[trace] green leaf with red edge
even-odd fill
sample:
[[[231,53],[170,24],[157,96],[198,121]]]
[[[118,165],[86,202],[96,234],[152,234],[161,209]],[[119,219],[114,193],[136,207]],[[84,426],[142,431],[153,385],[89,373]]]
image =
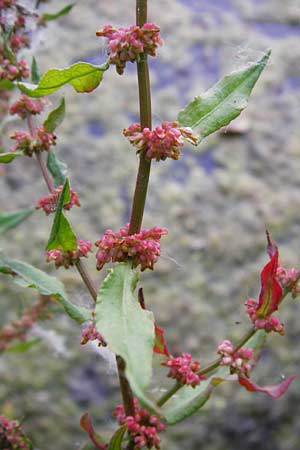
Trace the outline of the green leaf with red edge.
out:
[[[161,354],[168,356],[170,355],[170,354],[168,350],[164,335],[165,331],[161,328],[155,323],[154,325],[155,329],[155,336],[154,347],[153,349],[154,353]]]
[[[122,444],[124,437],[124,435],[127,429],[127,427],[128,426],[124,425],[118,429],[114,434],[109,443],[108,449],[106,450],[122,450]]]
[[[291,375],[289,378],[285,379],[280,383],[275,385],[260,386],[255,383],[250,379],[245,377],[239,376],[238,379],[239,383],[247,390],[251,392],[261,392],[266,394],[276,399],[280,397],[285,393],[296,376],[297,375]]]
[[[17,82],[17,85],[20,90],[29,96],[37,98],[38,97],[42,97],[53,93],[66,84],[70,84],[78,93],[87,93],[96,89],[102,80],[104,71],[108,69],[109,65],[106,63],[100,66],[84,62],[78,62],[64,69],[52,68],[46,71],[41,77],[37,85],[23,82]]]
[[[71,226],[65,217],[62,211],[64,205],[70,201],[70,188],[68,179],[66,179],[64,186],[59,199],[49,239],[47,245],[46,250],[58,249],[64,251],[72,251],[77,249],[77,240],[76,236],[71,227]]]
[[[106,450],[106,444],[104,439],[97,433],[94,430],[91,417],[89,413],[88,412],[84,414],[83,414],[80,420],[80,426],[83,430],[87,432],[91,440],[98,450]]]
[[[278,257],[279,257],[277,248],[273,254],[270,260],[264,267],[261,273],[261,288],[257,312],[257,317],[266,317],[270,316],[273,312],[277,310],[280,302],[282,298],[282,289],[277,279]]]

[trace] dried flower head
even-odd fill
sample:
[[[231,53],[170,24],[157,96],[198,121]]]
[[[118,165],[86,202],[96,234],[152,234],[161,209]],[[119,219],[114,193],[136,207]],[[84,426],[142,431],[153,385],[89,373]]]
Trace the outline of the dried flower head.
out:
[[[133,261],[133,267],[141,266],[141,270],[143,271],[147,268],[152,270],[154,263],[156,263],[160,254],[160,242],[161,236],[168,233],[167,229],[156,227],[149,229],[143,229],[138,233],[129,236],[129,224],[127,224],[125,228],[121,228],[118,232],[114,232],[111,230],[106,230],[103,235],[95,244],[99,249],[96,255],[97,261],[97,270],[101,270],[105,263],[111,262],[121,262],[126,261],[128,257],[131,257]]]
[[[146,23],[141,27],[135,25],[125,28],[122,27],[117,29],[110,25],[106,25],[99,31],[95,35],[108,38],[108,45],[109,63],[116,65],[116,69],[119,74],[123,74],[127,61],[134,62],[140,60],[140,55],[144,53],[155,57],[158,45],[162,45],[162,40],[159,34],[160,30],[158,26],[153,23]]]
[[[165,431],[166,427],[155,415],[151,415],[148,411],[139,407],[137,399],[134,399],[135,412],[135,416],[126,416],[125,410],[123,405],[118,405],[113,413],[120,425],[127,425],[128,431],[134,442],[134,450],[138,450],[146,446],[149,449],[154,448],[158,450],[160,449],[160,441],[159,432]]]
[[[46,260],[48,262],[54,261],[56,268],[63,266],[67,269],[77,263],[81,257],[88,257],[88,253],[92,251],[92,242],[85,240],[78,240],[78,245],[76,250],[72,251],[62,251],[58,249],[51,250],[46,252],[47,257]]]
[[[187,127],[178,127],[178,122],[166,122],[166,121],[152,131],[148,128],[141,129],[141,125],[137,123],[130,125],[128,128],[123,130],[123,134],[136,149],[138,153],[144,151],[145,151],[145,155],[148,160],[155,159],[158,161],[170,158],[177,160],[180,155],[180,148],[184,146],[184,139],[185,139],[193,143],[197,143],[198,139],[193,133],[191,129]]]

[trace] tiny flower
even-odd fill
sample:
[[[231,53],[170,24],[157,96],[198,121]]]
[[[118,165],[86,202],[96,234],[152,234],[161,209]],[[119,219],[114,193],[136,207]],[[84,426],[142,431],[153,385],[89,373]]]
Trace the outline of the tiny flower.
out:
[[[142,229],[138,234],[129,235],[129,224],[127,224],[125,228],[122,228],[117,232],[107,229],[104,234],[95,244],[99,249],[96,255],[97,261],[97,270],[101,270],[105,263],[111,262],[119,262],[126,261],[128,257],[131,257],[133,261],[133,267],[141,266],[141,270],[143,271],[147,268],[153,270],[153,266],[157,261],[160,255],[160,242],[161,236],[168,233],[167,229],[156,227],[149,229]]]
[[[195,388],[201,381],[207,377],[204,375],[200,376],[196,373],[200,371],[200,363],[196,360],[192,360],[192,356],[187,353],[183,353],[182,356],[175,357],[170,356],[160,364],[170,369],[170,370],[167,376],[171,378],[176,379],[180,384],[185,385],[189,385]]]
[[[55,191],[47,196],[40,198],[36,206],[36,209],[43,209],[46,214],[47,215],[48,215],[55,212],[56,210],[60,195],[63,189],[63,185],[56,187]],[[74,189],[70,188],[70,201],[63,206],[64,210],[69,210],[75,205],[79,207],[80,206],[80,202],[78,196],[78,195]]]
[[[21,119],[25,119],[28,115],[33,115],[40,114],[42,111],[44,107],[44,103],[42,100],[38,99],[32,99],[26,95],[22,94],[20,97],[16,102],[12,104],[9,110],[10,114],[12,115],[17,114]]]
[[[279,266],[277,270],[277,278],[283,288],[289,289],[293,298],[295,298],[299,295],[300,291],[300,271],[295,268],[287,269],[281,266]]]
[[[141,27],[133,25],[128,28],[122,28],[116,29],[109,25],[105,25],[102,30],[98,31],[95,35],[108,38],[108,45],[109,63],[116,65],[116,69],[119,74],[123,74],[127,61],[133,62],[135,61],[140,62],[140,55],[144,53],[155,57],[157,47],[163,43],[159,35],[160,29],[153,23],[146,23]]]
[[[230,371],[232,374],[235,373],[248,377],[250,376],[250,372],[252,368],[252,364],[250,364],[250,360],[254,359],[254,352],[252,348],[241,348],[234,352],[234,347],[232,343],[228,340],[224,340],[218,347],[218,354],[221,355],[222,359],[221,365],[225,365],[230,367]]]
[[[154,448],[158,450],[160,449],[160,441],[159,432],[165,431],[166,427],[155,415],[151,415],[148,411],[138,406],[137,399],[134,399],[135,412],[135,416],[126,416],[125,410],[123,405],[117,405],[113,414],[113,415],[117,420],[120,425],[127,425],[128,431],[134,442],[134,450],[138,450],[146,446],[149,449]]]
[[[16,79],[26,78],[28,77],[30,72],[27,64],[25,60],[20,60],[20,61],[13,64],[7,59],[3,59],[1,63],[0,72],[0,80],[7,79],[11,81],[18,80]]]
[[[137,153],[145,151],[145,155],[148,160],[155,159],[158,161],[164,160],[168,157],[177,160],[180,155],[180,148],[184,146],[184,139],[185,139],[195,144],[199,139],[193,134],[191,129],[186,127],[178,127],[178,122],[164,122],[153,130],[145,127],[142,131],[140,124],[136,123],[131,125],[126,129],[123,130],[124,136],[128,138],[129,142],[137,149]]]
[[[67,269],[77,263],[81,257],[88,257],[88,253],[92,251],[92,244],[90,241],[82,240],[78,240],[78,245],[76,250],[70,251],[62,251],[58,249],[54,249],[46,252],[47,257],[46,260],[47,262],[54,261],[56,268],[63,266]]]
[[[92,322],[91,322],[82,330],[81,335],[82,338],[80,344],[83,345],[90,341],[97,340],[98,340],[98,346],[105,346],[107,345],[104,339],[100,333],[97,330],[94,323]]]
[[[0,415],[0,439],[1,449],[6,450],[30,450],[32,447],[30,442],[23,432],[22,426],[20,424],[17,420],[12,420],[3,415]]]
[[[32,156],[33,153],[43,151],[48,151],[52,145],[56,145],[56,135],[47,132],[44,126],[41,126],[35,130],[35,136],[32,136],[29,132],[25,131],[17,131],[13,133],[10,137],[16,141],[16,145],[10,150],[14,151],[23,151],[25,155]]]

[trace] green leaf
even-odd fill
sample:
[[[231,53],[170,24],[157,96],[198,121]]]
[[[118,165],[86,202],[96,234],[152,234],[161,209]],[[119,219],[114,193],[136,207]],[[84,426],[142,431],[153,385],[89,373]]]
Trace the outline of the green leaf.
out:
[[[44,13],[41,18],[44,20],[49,21],[55,20],[69,13],[71,10],[75,5],[75,3],[68,5],[62,9],[55,13]]]
[[[15,159],[15,158],[19,156],[23,156],[25,154],[21,151],[17,152],[18,151],[14,152],[0,153],[0,163],[5,163],[5,164],[9,163]]]
[[[229,372],[228,367],[220,367],[212,377],[202,381],[199,385],[194,388],[190,386],[183,386],[174,396],[170,398],[162,408],[162,412],[166,419],[168,424],[172,425],[177,423],[192,415],[204,406],[209,399],[215,387],[223,381],[222,377],[228,376]]]
[[[191,127],[198,135],[198,144],[207,136],[229,123],[240,114],[242,110],[246,108],[250,94],[260,75],[267,63],[271,52],[269,51],[257,62],[252,64],[247,67],[234,72],[226,76],[210,89],[199,97],[197,97],[178,114],[178,121],[180,126],[184,126]]]
[[[49,114],[47,118],[44,122],[43,124],[46,129],[48,133],[53,133],[56,128],[63,122],[65,115],[65,102],[64,98],[62,98],[58,107],[49,113]]]
[[[46,250],[58,249],[64,251],[72,251],[77,249],[77,239],[69,223],[65,217],[62,211],[64,205],[70,201],[70,191],[69,182],[67,178],[60,196],[51,231],[49,239],[46,248]]]
[[[33,55],[31,67],[31,79],[33,83],[38,83],[40,79],[40,75],[36,59]]]
[[[57,299],[70,317],[77,322],[81,324],[91,319],[91,313],[85,308],[77,306],[71,303],[68,298],[63,284],[56,278],[51,276],[40,270],[24,262],[9,258],[0,253],[0,272],[6,275],[12,275],[14,280],[18,285],[20,280],[23,287],[28,287],[37,289],[41,295],[49,295]]]
[[[22,353],[26,352],[32,348],[33,347],[39,344],[42,340],[39,338],[35,338],[25,341],[23,341],[13,344],[6,349],[7,352],[18,353]]]
[[[122,444],[124,435],[127,429],[127,427],[128,426],[124,425],[118,429],[114,434],[111,439],[107,450],[122,450]]]
[[[4,80],[0,80],[0,91],[3,90],[11,90],[15,88],[15,84],[11,81],[7,79],[2,79]]]
[[[145,394],[146,390],[149,385],[152,373],[152,362],[154,339],[154,320],[152,312],[142,309],[134,293],[138,280],[138,275],[136,271],[131,269],[131,262],[118,264],[109,274],[105,279],[100,289],[97,300],[95,312],[96,316],[96,326],[99,332],[103,335],[111,350],[125,360],[126,366],[125,373],[136,396],[151,409],[157,409],[152,402]]]
[[[0,210],[0,234],[1,234],[17,226],[18,225],[28,217],[36,210],[32,208],[25,208],[12,212],[1,212]]]
[[[51,149],[49,152],[48,150],[47,162],[47,166],[52,176],[54,183],[56,187],[64,184],[66,180],[67,172],[67,165],[62,161],[57,158],[55,153]]]
[[[78,93],[90,92],[97,88],[102,80],[104,71],[108,69],[108,64],[106,64],[99,66],[84,62],[78,62],[64,69],[51,68],[41,78],[37,85],[33,85],[28,83],[18,82],[17,85],[21,91],[32,97],[40,97],[48,95],[54,92],[66,84],[70,84]]]

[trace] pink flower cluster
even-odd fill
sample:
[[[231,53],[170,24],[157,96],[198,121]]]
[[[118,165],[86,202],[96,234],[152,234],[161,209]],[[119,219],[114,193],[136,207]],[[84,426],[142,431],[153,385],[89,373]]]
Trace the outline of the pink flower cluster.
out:
[[[51,250],[46,252],[47,257],[46,260],[48,262],[54,261],[56,268],[63,266],[67,269],[71,266],[78,262],[81,257],[88,257],[88,253],[92,251],[92,242],[85,240],[78,240],[78,245],[76,250],[72,251],[62,251],[58,249]]]
[[[300,291],[300,271],[294,268],[289,269],[289,270],[281,266],[280,265],[277,269],[277,278],[281,284],[283,288],[287,288],[291,290],[291,294],[293,298],[295,298],[299,295]]]
[[[131,125],[126,129],[123,130],[124,136],[128,138],[129,142],[137,149],[137,153],[145,151],[145,155],[148,160],[155,159],[158,161],[170,158],[178,160],[180,153],[180,148],[184,146],[184,139],[197,144],[198,138],[192,133],[192,129],[187,127],[178,127],[178,122],[169,122],[165,121],[159,126],[152,130],[148,128],[141,129],[141,125],[137,123]]]
[[[29,132],[25,131],[16,131],[9,137],[16,141],[16,145],[10,151],[23,151],[27,155],[31,157],[35,152],[49,151],[50,147],[56,144],[56,136],[52,133],[47,132],[44,126],[39,126],[35,131],[35,136],[32,136]]]
[[[7,9],[5,8],[10,8],[12,6],[16,3],[16,0],[0,0],[0,8]]]
[[[9,113],[12,115],[17,114],[21,119],[25,119],[28,115],[34,115],[39,114],[43,111],[44,105],[44,101],[39,99],[32,99],[23,93],[18,100],[10,106]]]
[[[160,449],[160,441],[159,432],[165,431],[166,427],[155,415],[151,415],[147,410],[138,407],[137,399],[134,399],[135,411],[135,416],[126,416],[123,404],[117,406],[113,414],[121,425],[127,425],[129,433],[133,439],[134,443],[134,450],[138,450],[144,447],[150,449],[154,447],[158,450]]]
[[[160,29],[158,26],[153,23],[146,23],[141,27],[133,25],[128,28],[121,27],[117,29],[110,25],[106,25],[99,31],[95,35],[108,38],[108,45],[109,63],[116,65],[117,73],[122,74],[124,71],[127,61],[133,62],[135,61],[139,62],[140,58],[140,55],[144,53],[155,57],[158,45],[162,45],[163,42],[159,35]]]
[[[46,310],[53,300],[48,296],[39,296],[37,300],[34,305],[30,308],[25,309],[21,318],[14,320],[9,324],[3,326],[0,330],[0,352],[5,350],[11,343],[13,341],[18,339],[21,340],[25,340],[28,332],[37,321],[40,320],[49,319],[51,316]]]
[[[185,385],[189,385],[195,387],[200,384],[201,380],[205,379],[207,377],[204,375],[200,376],[196,373],[200,370],[200,362],[196,360],[192,360],[192,356],[188,353],[183,353],[182,356],[176,357],[169,356],[166,360],[162,361],[161,365],[169,368],[170,370],[167,376],[171,378],[176,379],[180,384]]]
[[[247,299],[245,303],[247,308],[246,312],[249,316],[255,329],[264,329],[267,333],[272,331],[277,332],[282,335],[285,335],[284,325],[279,321],[277,317],[271,316],[267,316],[261,317],[256,313],[259,308],[258,302],[254,299]]]
[[[141,270],[143,271],[147,268],[153,270],[153,266],[157,261],[160,254],[160,242],[161,236],[167,234],[168,230],[164,228],[155,227],[150,229],[142,229],[138,234],[129,235],[129,224],[127,224],[125,228],[121,228],[117,233],[109,229],[104,232],[104,234],[95,244],[99,249],[96,255],[97,261],[97,270],[101,270],[105,263],[111,262],[121,262],[126,261],[129,256],[133,259],[133,267],[141,266]]]
[[[36,206],[36,209],[43,209],[46,214],[47,215],[48,215],[55,212],[56,210],[60,195],[63,189],[63,188],[62,184],[56,188],[54,192],[40,199],[39,200]],[[74,189],[70,188],[70,201],[63,206],[64,210],[69,210],[75,205],[79,207],[80,206],[80,202],[78,196],[78,195]]]
[[[221,365],[229,366],[231,374],[236,373],[239,375],[245,375],[246,377],[250,377],[250,373],[253,366],[249,361],[254,358],[254,352],[252,348],[241,348],[235,351],[232,343],[228,340],[224,340],[218,347],[218,354],[221,355],[222,359]]]
[[[24,434],[22,428],[20,424],[17,420],[11,420],[4,415],[0,415],[0,448],[4,450],[30,450],[32,447],[30,442]]]
[[[13,81],[17,79],[26,78],[29,76],[29,68],[25,60],[21,59],[19,62],[11,63],[9,59],[5,58],[1,58],[1,54],[0,56],[0,61],[1,65],[0,70],[0,80],[9,79],[7,80]]]
[[[83,345],[90,341],[97,340],[98,340],[98,346],[107,346],[107,344],[104,339],[102,335],[98,332],[93,322],[91,322],[82,330],[81,335],[82,338],[80,344]]]

